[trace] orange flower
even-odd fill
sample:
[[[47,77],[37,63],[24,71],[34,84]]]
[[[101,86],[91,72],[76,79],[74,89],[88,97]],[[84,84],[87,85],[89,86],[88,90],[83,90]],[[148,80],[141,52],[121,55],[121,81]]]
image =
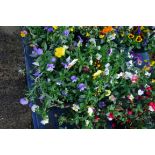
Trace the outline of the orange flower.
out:
[[[111,32],[113,30],[112,26],[106,26],[108,27],[104,27],[101,31],[101,34],[105,34]]]

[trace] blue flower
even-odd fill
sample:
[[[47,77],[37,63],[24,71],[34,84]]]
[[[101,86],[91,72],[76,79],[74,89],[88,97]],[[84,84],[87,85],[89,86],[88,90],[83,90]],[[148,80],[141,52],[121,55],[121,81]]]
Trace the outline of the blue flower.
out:
[[[70,35],[69,34],[69,30],[66,30],[62,33],[66,36]]]
[[[20,100],[20,104],[25,105],[29,104],[28,103],[28,99],[26,98],[21,98]]]
[[[52,27],[48,27],[50,28],[47,28],[48,33],[49,32],[53,32],[53,28]]]
[[[85,84],[81,83],[76,87],[81,91],[82,91],[86,89],[86,88]]]
[[[72,82],[76,82],[77,81],[77,77],[75,76],[71,76],[71,78]]]
[[[56,58],[54,57],[52,57],[51,62],[54,62],[52,63],[56,62]]]
[[[101,101],[100,103],[99,101],[99,108],[104,108],[106,106],[105,102]]]
[[[36,51],[38,55],[42,55],[43,54],[43,50],[40,48],[39,47]]]
[[[55,65],[53,64],[47,64],[47,71],[53,71],[55,67]]]

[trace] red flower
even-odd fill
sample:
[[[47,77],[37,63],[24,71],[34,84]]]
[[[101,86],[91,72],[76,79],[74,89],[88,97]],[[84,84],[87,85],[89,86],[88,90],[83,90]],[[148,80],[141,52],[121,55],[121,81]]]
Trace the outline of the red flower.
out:
[[[150,86],[146,87],[147,92],[148,91],[151,91],[153,89],[151,88],[153,87]]]
[[[155,102],[150,102],[149,105],[149,110],[151,111],[155,111]]]
[[[128,115],[132,115],[133,114],[132,110],[128,110]]]
[[[108,113],[107,116],[108,120],[111,121],[115,118],[114,117],[113,113]]]

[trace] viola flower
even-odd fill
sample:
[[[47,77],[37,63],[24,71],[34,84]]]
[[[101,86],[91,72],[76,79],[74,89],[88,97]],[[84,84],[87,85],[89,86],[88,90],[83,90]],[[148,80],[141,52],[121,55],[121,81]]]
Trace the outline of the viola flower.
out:
[[[69,33],[69,30],[65,30],[63,33],[64,35],[68,37]]]
[[[56,62],[56,58],[54,57],[52,57],[51,60],[51,62],[54,62],[52,63]]]
[[[94,79],[99,76],[102,75],[100,74],[104,72],[101,70],[99,70],[93,74],[93,79]]]
[[[102,55],[98,53],[96,55],[96,59],[99,60],[102,58]]]
[[[111,92],[110,90],[105,90],[105,96],[110,96]]]
[[[108,52],[108,55],[111,56],[113,52],[113,49],[111,47]]]
[[[132,94],[127,96],[130,101],[133,102],[134,98],[134,96]]]
[[[28,103],[28,99],[26,98],[21,98],[20,100],[20,104],[25,105],[29,104]]]
[[[45,125],[49,123],[49,118],[47,117],[40,122],[42,125]]]
[[[107,118],[110,122],[111,121],[114,119],[114,116],[112,112],[111,112],[107,114]]]
[[[87,111],[89,116],[93,116],[92,115],[94,112],[93,107],[88,107],[88,111]]]
[[[101,34],[105,34],[111,32],[113,30],[112,26],[106,26],[108,27],[104,27],[101,31]]]
[[[83,72],[88,73],[90,70],[88,66],[85,66],[82,68]]]
[[[86,37],[89,37],[90,35],[90,33],[86,32]]]
[[[140,96],[144,94],[144,91],[140,89],[138,91],[138,95]]]
[[[129,34],[128,37],[128,38],[132,39],[130,38],[134,38],[134,35],[133,34]]]
[[[33,62],[32,64],[39,67],[39,65],[40,67],[39,62]]]
[[[89,120],[85,120],[86,127],[87,126],[88,126],[90,122]]]
[[[59,47],[55,49],[55,56],[59,58],[60,58],[65,55],[65,48],[61,47]]]
[[[58,26],[51,26],[55,29],[53,30],[57,30],[58,28]]]
[[[101,108],[101,109],[105,107],[106,105],[104,101],[100,101],[102,102],[99,102],[98,106],[99,104],[99,108]]]
[[[136,42],[142,42],[142,40],[143,40],[141,36],[137,36],[136,38]]]
[[[35,111],[39,109],[39,106],[35,104],[34,103],[31,107],[32,112],[37,112]]]
[[[138,81],[138,77],[135,73],[134,76],[133,74],[130,80],[132,81],[132,83],[136,83]]]
[[[71,78],[72,82],[76,82],[77,81],[77,77],[75,76],[71,76]]]
[[[110,95],[112,96],[109,96],[109,100],[115,102],[116,101],[116,97],[114,95]]]
[[[48,27],[50,28],[47,28],[47,32],[53,32],[53,28],[52,27]]]
[[[150,77],[151,75],[152,74],[146,71],[145,74],[147,77]]]
[[[132,110],[128,110],[128,115],[132,115],[133,114]]]
[[[73,32],[74,31],[74,27],[69,28],[70,31]]]
[[[99,38],[102,39],[106,36],[104,35],[99,35]]]
[[[39,55],[42,55],[43,54],[43,50],[41,48],[37,48],[39,49],[36,49],[36,53]]]
[[[20,32],[20,36],[24,38],[24,36],[25,38],[27,34],[28,34],[26,30],[24,30]]]
[[[80,108],[79,105],[75,104],[73,104],[72,109],[77,112],[78,112]]]
[[[155,102],[150,102],[149,105],[149,111],[154,112],[155,110]]]
[[[69,69],[74,65],[75,65],[78,60],[79,59],[74,59],[73,61],[68,64],[67,69]]]
[[[36,78],[38,78],[42,76],[42,74],[39,70],[37,71],[33,74]]]
[[[53,71],[55,67],[55,65],[53,64],[47,64],[47,71]]]
[[[85,84],[81,83],[78,85],[78,89],[81,91],[84,91],[86,88]]]

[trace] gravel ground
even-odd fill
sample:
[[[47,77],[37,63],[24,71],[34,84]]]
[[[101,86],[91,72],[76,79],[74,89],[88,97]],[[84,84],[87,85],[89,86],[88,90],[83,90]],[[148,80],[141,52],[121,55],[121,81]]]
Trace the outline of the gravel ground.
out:
[[[0,27],[0,128],[7,129],[16,129],[24,129],[31,128],[31,113],[28,107],[23,107],[23,106],[19,104],[19,99],[24,96],[24,94],[26,90],[26,85],[25,76],[19,73],[19,69],[24,69],[24,59],[22,51],[22,46],[21,41],[19,35],[19,27]]]

